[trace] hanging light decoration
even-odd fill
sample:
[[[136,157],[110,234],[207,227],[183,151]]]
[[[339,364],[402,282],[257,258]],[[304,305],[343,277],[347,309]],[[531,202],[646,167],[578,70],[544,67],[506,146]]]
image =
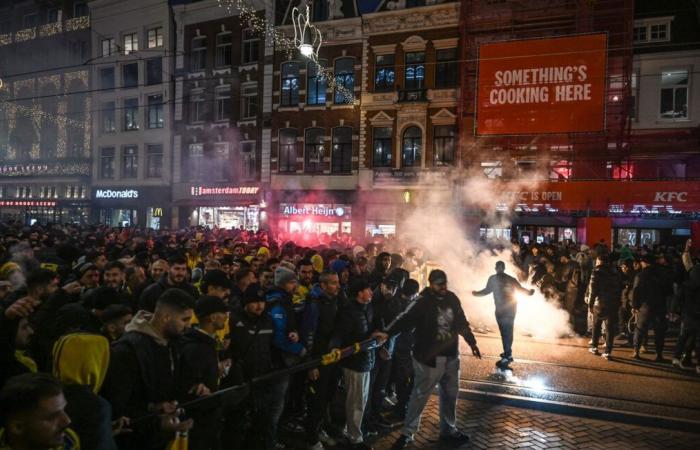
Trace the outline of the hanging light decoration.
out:
[[[322,36],[320,30],[310,23],[310,15],[309,6],[307,4],[303,12],[296,7],[292,8],[292,22],[294,29],[294,44],[302,55],[310,59],[315,62],[318,62],[318,52],[322,43]]]

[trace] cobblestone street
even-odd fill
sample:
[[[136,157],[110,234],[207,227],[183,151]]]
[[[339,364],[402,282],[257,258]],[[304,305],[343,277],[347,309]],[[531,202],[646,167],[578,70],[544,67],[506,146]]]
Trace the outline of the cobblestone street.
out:
[[[460,399],[458,405],[458,426],[470,435],[471,443],[460,448],[490,449],[495,448],[601,449],[660,449],[664,448],[683,449],[697,448],[699,435],[662,429],[636,426],[548,413],[527,409],[523,409],[482,402],[478,402]],[[437,440],[439,435],[438,399],[433,395],[424,412],[420,432],[411,448],[438,449],[447,448]],[[374,449],[389,450],[400,431],[397,430],[377,440],[374,445]]]

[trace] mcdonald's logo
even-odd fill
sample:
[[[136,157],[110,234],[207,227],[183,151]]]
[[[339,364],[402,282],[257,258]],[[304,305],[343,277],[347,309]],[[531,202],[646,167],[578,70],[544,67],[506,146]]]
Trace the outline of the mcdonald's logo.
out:
[[[163,209],[161,208],[153,208],[153,212],[152,216],[155,217],[162,217],[163,215]]]

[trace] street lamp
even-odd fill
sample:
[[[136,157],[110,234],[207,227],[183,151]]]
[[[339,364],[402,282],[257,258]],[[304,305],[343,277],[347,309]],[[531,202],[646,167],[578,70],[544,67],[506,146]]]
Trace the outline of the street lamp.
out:
[[[301,54],[315,62],[318,62],[318,52],[322,43],[322,36],[320,30],[311,24],[309,7],[307,4],[303,12],[296,7],[292,8],[292,22],[294,29],[294,44],[299,50]]]

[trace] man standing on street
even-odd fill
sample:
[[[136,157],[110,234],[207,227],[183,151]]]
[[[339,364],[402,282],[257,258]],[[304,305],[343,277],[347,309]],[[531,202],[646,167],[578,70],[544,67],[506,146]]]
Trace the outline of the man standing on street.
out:
[[[519,291],[530,296],[534,294],[534,289],[529,290],[522,287],[518,281],[513,277],[505,273],[505,263],[498,260],[495,266],[496,274],[489,277],[486,287],[479,291],[472,291],[472,295],[478,297],[485,296],[493,292],[495,307],[496,320],[500,331],[503,347],[503,352],[500,359],[496,364],[497,368],[505,369],[513,361],[512,352],[512,347],[514,332],[514,323],[517,310],[517,300],[515,297],[516,292]]]
[[[420,300],[416,302],[415,306],[402,315],[385,332],[393,335],[414,329],[415,342],[414,355],[415,382],[410,398],[403,430],[393,449],[403,449],[411,442],[419,427],[421,414],[436,384],[439,384],[440,406],[440,440],[445,443],[460,444],[468,441],[469,437],[456,428],[456,408],[459,380],[460,364],[458,346],[458,336],[462,336],[471,348],[473,355],[481,357],[475,338],[457,296],[447,289],[447,276],[443,270],[431,270],[428,279],[430,286],[422,291]],[[380,340],[387,338],[386,334],[376,334]]]
[[[588,290],[587,304],[593,315],[593,325],[592,342],[589,352],[598,355],[598,343],[601,336],[602,325],[605,321],[606,331],[606,345],[603,357],[608,360],[611,358],[617,322],[617,315],[620,305],[622,289],[622,277],[609,263],[609,258],[607,254],[599,254],[596,259],[596,265],[592,273]]]

